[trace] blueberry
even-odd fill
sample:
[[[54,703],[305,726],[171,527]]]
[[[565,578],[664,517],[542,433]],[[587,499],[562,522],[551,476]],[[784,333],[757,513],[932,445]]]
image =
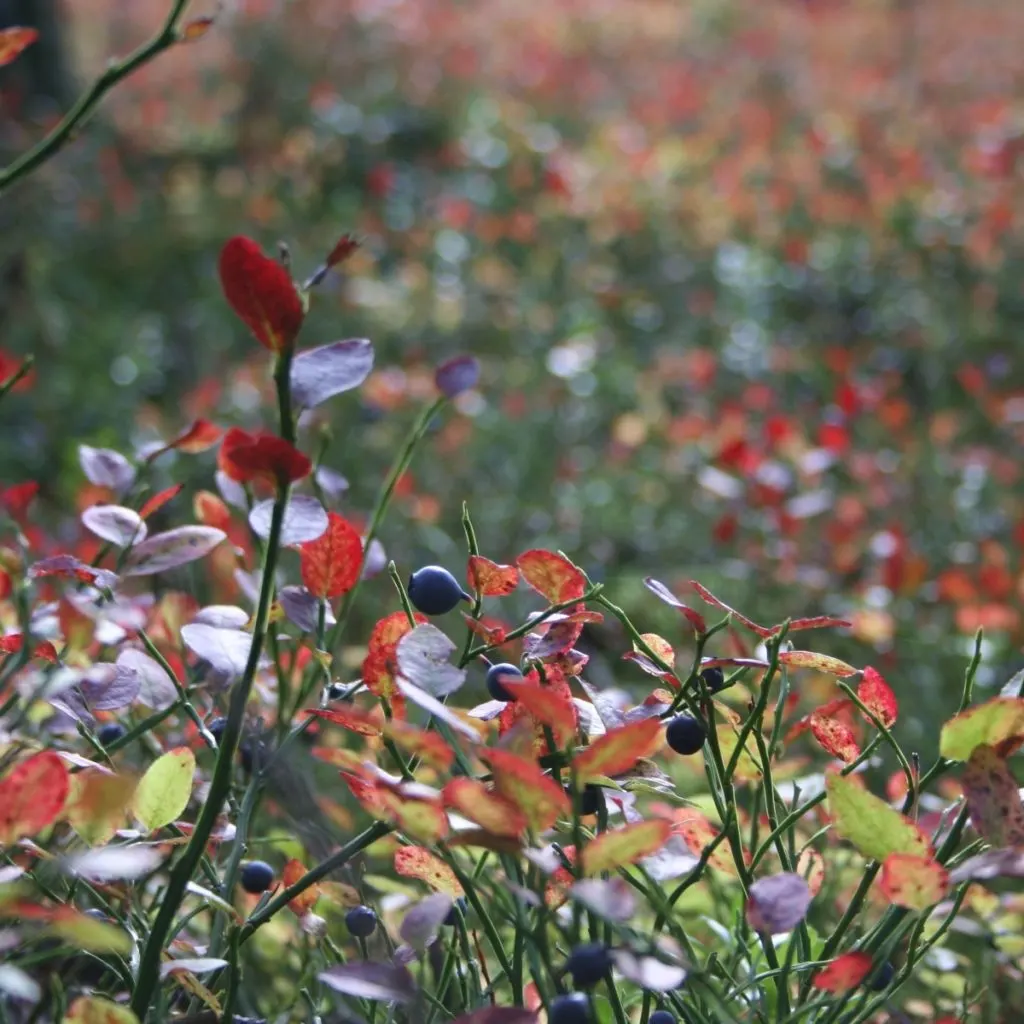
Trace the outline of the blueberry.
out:
[[[377,915],[373,909],[363,904],[347,911],[345,918],[345,923],[351,935],[361,938],[365,938],[372,934],[377,924]]]
[[[589,943],[574,947],[566,963],[566,969],[572,977],[575,987],[583,989],[591,988],[610,975],[612,961],[608,948],[601,944]]]
[[[438,566],[426,566],[413,573],[409,580],[407,589],[409,598],[414,607],[423,614],[430,616],[442,615],[451,611],[463,600],[469,601],[470,597],[463,590],[454,576],[447,570]]]
[[[724,687],[725,679],[723,669],[719,666],[715,666],[702,670],[701,677],[707,688],[709,693],[713,694],[718,692]]]
[[[648,1018],[648,1024],[677,1024],[677,1019],[671,1012],[664,1010],[657,1010]]]
[[[507,663],[500,663],[490,667],[486,676],[486,686],[489,694],[493,699],[498,701],[509,702],[515,699],[514,695],[507,690],[502,684],[503,680],[510,682],[517,682],[523,679],[522,672],[514,665]]]
[[[207,724],[207,729],[219,745],[222,741],[222,739],[227,723],[226,718],[219,717],[214,719]]]
[[[701,750],[706,738],[706,730],[702,723],[688,715],[682,714],[673,718],[668,724],[666,731],[666,740],[671,749],[680,754],[685,755],[694,754]]]
[[[572,993],[558,996],[551,1002],[548,1016],[549,1024],[591,1024],[592,1018],[590,1012],[589,1001],[583,993]]]
[[[252,894],[258,894],[264,892],[272,885],[274,878],[274,870],[268,863],[260,861],[251,861],[244,865],[241,872],[240,882],[243,889]]]
[[[329,685],[327,693],[327,698],[332,701],[339,700],[345,697],[349,691],[349,686],[345,684],[336,682]]]
[[[603,801],[603,795],[600,787],[593,784],[587,784],[584,788],[580,796],[580,813],[583,815],[592,815],[597,814]]]
[[[459,898],[453,904],[443,922],[445,926],[454,927],[459,919],[460,911],[462,918],[466,916],[468,905],[465,898]]]
[[[115,722],[103,725],[97,732],[97,738],[101,745],[105,747],[110,745],[121,739],[126,733],[125,728],[120,724]]]
[[[894,967],[891,962],[886,961],[875,973],[873,980],[870,983],[870,988],[874,991],[881,991],[887,988],[893,980],[896,972]]]

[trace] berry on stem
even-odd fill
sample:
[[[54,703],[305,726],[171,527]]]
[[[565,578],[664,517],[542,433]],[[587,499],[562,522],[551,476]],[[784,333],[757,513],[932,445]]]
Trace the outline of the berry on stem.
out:
[[[596,943],[580,944],[573,948],[566,963],[566,969],[572,977],[575,987],[583,989],[591,988],[610,975],[612,964],[610,953],[606,946]]]
[[[594,784],[587,784],[580,795],[580,813],[583,815],[592,815],[597,814],[603,801],[602,788]]]
[[[454,927],[458,921],[460,913],[463,918],[467,912],[468,904],[465,898],[460,897],[454,902],[447,915],[443,923],[445,926]]]
[[[666,728],[666,741],[672,750],[682,755],[689,755],[697,753],[701,750],[706,739],[706,730],[703,724],[695,718],[684,713],[671,719]]]
[[[225,718],[221,717],[217,717],[208,723],[207,729],[219,745],[221,743],[227,722]]]
[[[348,930],[352,935],[358,938],[365,938],[372,934],[377,924],[377,915],[373,909],[363,904],[350,909],[345,915],[345,923]]]
[[[888,987],[895,975],[895,968],[891,962],[886,961],[882,967],[877,970],[873,979],[870,983],[870,988],[874,991],[881,991]]]
[[[513,694],[506,690],[502,683],[503,681],[512,682],[520,682],[524,676],[518,667],[509,663],[499,663],[490,667],[486,676],[486,685],[489,695],[496,701],[509,702],[515,699]]]
[[[430,616],[442,615],[452,611],[462,600],[471,601],[470,597],[462,588],[456,579],[448,570],[438,566],[425,566],[414,572],[410,577],[407,588],[409,598],[414,607],[423,614]]]
[[[592,1018],[590,1012],[589,1001],[583,993],[572,993],[558,996],[551,1002],[548,1016],[549,1024],[591,1024]]]
[[[666,1010],[657,1010],[648,1018],[648,1024],[677,1024],[677,1018],[670,1012]]]
[[[243,866],[240,877],[240,884],[245,891],[254,894],[259,894],[267,890],[272,885],[274,878],[274,869],[264,861],[251,861]]]
[[[125,729],[120,723],[112,722],[103,725],[97,732],[97,738],[101,745],[105,747],[110,745],[119,740],[127,733]]]
[[[714,694],[720,691],[724,686],[725,682],[724,671],[720,666],[712,666],[702,671],[700,675],[710,694]]]

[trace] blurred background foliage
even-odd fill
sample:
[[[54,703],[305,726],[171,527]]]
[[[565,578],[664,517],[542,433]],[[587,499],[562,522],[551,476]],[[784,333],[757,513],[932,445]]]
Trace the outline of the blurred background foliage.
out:
[[[485,555],[506,562],[528,547],[562,548],[650,628],[678,638],[678,624],[640,586],[648,573],[680,588],[695,577],[758,622],[823,611],[852,617],[849,635],[812,634],[806,645],[884,670],[905,702],[904,738],[931,750],[937,722],[952,712],[975,628],[987,628],[985,685],[998,686],[1021,664],[1024,518],[1020,452],[1024,429],[1024,365],[1019,354],[1024,183],[1024,6],[1010,0],[350,0],[238,0],[200,40],[178,46],[119,88],[70,148],[0,203],[0,346],[38,359],[34,384],[0,404],[0,481],[40,480],[42,518],[76,538],[69,510],[89,499],[76,458],[80,441],[129,450],[205,416],[223,424],[265,419],[265,360],[221,298],[214,267],[221,244],[234,233],[287,244],[301,279],[346,230],[363,239],[363,249],[317,293],[302,344],[366,335],[376,344],[377,370],[366,388],[306,427],[309,451],[331,438],[325,462],[350,481],[340,508],[364,518],[404,432],[431,392],[434,365],[467,350],[483,360],[482,386],[429,435],[382,534],[403,571],[427,560],[462,565],[460,503],[468,502]],[[59,6],[5,2],[7,24],[40,18],[52,59],[5,69],[0,147],[7,158],[28,146],[106,59],[146,39],[166,15],[167,0],[92,0]],[[166,478],[211,487],[212,456],[166,462]],[[350,637],[357,644],[393,598],[381,579]],[[633,667],[596,659],[594,673],[640,682]],[[625,649],[621,636],[596,634],[613,657]]]

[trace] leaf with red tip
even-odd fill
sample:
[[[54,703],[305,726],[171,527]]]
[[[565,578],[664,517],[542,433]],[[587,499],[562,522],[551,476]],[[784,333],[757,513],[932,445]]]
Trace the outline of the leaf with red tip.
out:
[[[353,705],[343,705],[333,708],[327,708],[305,709],[304,713],[340,726],[356,734],[370,736],[380,735],[382,731],[381,723],[370,713]]]
[[[0,492],[0,505],[17,521],[23,520],[28,511],[28,507],[39,491],[39,484],[34,481],[27,481],[7,488]]]
[[[32,653],[32,657],[54,664],[58,663],[59,657],[52,643],[46,640],[37,642]],[[23,634],[17,633],[0,637],[0,653],[7,654],[17,653],[22,649],[24,642]]]
[[[422,881],[435,891],[445,893],[456,899],[464,896],[464,891],[453,870],[438,857],[425,848],[416,846],[405,846],[396,851],[394,858],[394,865],[396,873],[404,877],[413,877]]]
[[[763,638],[767,638],[773,635],[773,629],[756,624],[719,599],[705,587],[697,581],[691,580],[690,585],[706,603],[731,615],[734,620],[756,634]]]
[[[680,836],[692,854],[700,857],[703,852],[719,835],[719,829],[697,809],[686,808],[678,812],[672,831]],[[730,852],[727,843],[719,843],[712,852],[708,861],[710,866],[731,877],[738,877],[738,873]]]
[[[705,619],[700,613],[692,609],[683,602],[664,584],[652,577],[647,577],[644,581],[645,586],[662,601],[680,611],[697,633],[705,633],[707,628]]]
[[[373,695],[391,699],[399,693],[393,672],[395,665],[398,641],[413,628],[403,610],[391,614],[378,621],[374,627],[368,642],[368,652],[362,666],[362,680]],[[414,617],[416,624],[422,624],[428,621],[426,617],[418,613]]]
[[[582,572],[565,557],[554,552],[535,548],[520,555],[516,563],[526,583],[553,604],[560,603],[577,598],[582,597],[586,589],[586,580]]]
[[[918,825],[866,790],[857,778],[836,773],[826,775],[829,812],[838,835],[848,840],[866,857],[881,861],[895,852],[929,856],[931,849],[929,838]]]
[[[118,577],[110,571],[95,568],[70,555],[62,554],[40,560],[29,567],[28,572],[29,578],[55,577],[93,584],[100,588],[113,588],[118,583]]]
[[[256,241],[237,235],[225,244],[220,254],[219,267],[220,280],[225,297],[235,312],[264,346],[274,352],[282,352],[292,346],[304,319],[303,303],[287,270],[264,254]]]
[[[300,546],[300,562],[302,581],[311,594],[319,598],[332,599],[349,591],[359,579],[363,553],[362,540],[358,530],[342,516],[334,512],[328,512],[328,529],[315,540],[308,542]]]
[[[594,875],[629,865],[655,853],[663,847],[673,833],[671,823],[660,818],[625,825],[619,828],[602,832],[583,848],[582,867],[585,874]]]
[[[314,884],[302,892],[289,902],[288,906],[296,915],[300,917],[313,910],[320,897],[320,887]],[[282,868],[281,880],[284,887],[288,888],[301,879],[307,872],[307,868],[300,860],[292,858]]]
[[[881,891],[892,904],[918,911],[925,911],[945,898],[949,887],[948,871],[932,857],[900,853],[893,853],[883,862],[879,883]]]
[[[327,267],[333,267],[348,259],[360,246],[360,242],[355,237],[350,234],[345,234],[340,237],[326,257],[324,261]]]
[[[523,813],[531,829],[536,832],[541,832],[550,827],[561,816],[567,816],[571,810],[570,800],[564,789],[549,776],[543,773],[536,763],[503,750],[489,749],[480,752],[480,758],[490,765],[498,792],[514,803]]]
[[[835,994],[847,992],[858,987],[871,970],[873,965],[872,956],[866,952],[857,951],[847,953],[834,960],[816,974],[813,981],[814,988]]]
[[[826,752],[848,764],[855,760],[861,752],[852,729],[845,722],[838,718],[818,713],[812,713],[809,718],[809,726],[816,740]]]
[[[852,623],[844,619],[824,615],[820,616],[794,619],[790,621],[788,632],[791,633],[805,630],[821,628],[852,628]],[[782,631],[783,624],[773,627],[773,634]]]
[[[592,779],[602,776],[614,777],[628,771],[641,759],[650,756],[660,744],[662,723],[656,718],[650,718],[625,725],[608,731],[598,738],[575,757],[572,764],[578,783],[582,784]]]
[[[550,727],[557,747],[561,749],[567,746],[575,737],[577,724],[575,708],[571,701],[550,687],[535,684],[528,681],[510,682],[501,683],[519,704],[528,710],[530,714],[537,722]]]
[[[983,744],[974,749],[964,770],[961,781],[972,825],[979,834],[994,846],[1000,848],[1024,844],[1024,808],[1017,783],[1004,758],[991,745]]]
[[[458,812],[481,826],[487,831],[499,836],[515,837],[525,831],[528,825],[527,817],[513,802],[500,794],[489,789],[477,780],[462,776],[453,779],[445,785],[442,795],[444,805]]]
[[[4,29],[0,32],[0,67],[10,64],[29,46],[39,38],[39,32],[34,28],[17,26]]]
[[[176,484],[160,491],[150,497],[142,506],[139,510],[139,515],[141,519],[145,520],[177,496],[183,488],[184,484]]]
[[[231,521],[231,510],[219,496],[208,491],[198,491],[193,498],[193,510],[198,521],[204,525],[226,530]]]
[[[778,662],[789,668],[807,668],[840,678],[846,678],[857,674],[858,670],[841,660],[830,656],[808,651],[793,650],[780,653],[778,657]]]
[[[492,597],[505,596],[516,590],[519,580],[519,571],[516,566],[499,564],[478,555],[471,555],[467,566],[467,581],[470,587],[481,596]]]
[[[942,729],[940,739],[940,752],[942,756],[954,760],[967,761],[976,747],[986,744],[996,748],[1006,741],[1016,740],[1024,736],[1024,698],[997,697],[970,708],[946,722]]]
[[[211,448],[219,442],[224,432],[221,428],[205,419],[199,418],[186,430],[160,449],[152,453],[147,457],[147,461],[151,461],[168,450],[178,450],[188,454],[199,454]]]
[[[246,483],[264,479],[273,484],[294,483],[311,473],[312,465],[308,457],[282,438],[268,432],[251,433],[233,426],[225,435],[218,456],[218,466],[227,477],[239,483]]]
[[[70,783],[67,769],[62,759],[54,751],[42,751],[17,764],[0,781],[0,846],[8,846],[25,836],[33,836],[53,823],[61,813],[67,797]]]
[[[369,814],[380,820],[389,821],[402,831],[413,837],[426,842],[435,842],[449,832],[448,820],[439,801],[406,796],[401,793],[398,788],[388,785],[384,781],[348,774],[344,778],[355,797]]]
[[[427,731],[404,721],[393,719],[384,724],[382,732],[406,753],[416,756],[424,763],[442,772],[448,772],[454,759],[454,751],[439,733]]]
[[[892,690],[880,674],[872,667],[868,666],[863,671],[863,676],[857,692],[861,701],[886,727],[890,727],[896,722],[898,713],[898,703]]]

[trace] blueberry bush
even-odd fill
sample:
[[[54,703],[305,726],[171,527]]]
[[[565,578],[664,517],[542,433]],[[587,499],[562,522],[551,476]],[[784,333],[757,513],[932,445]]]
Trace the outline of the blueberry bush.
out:
[[[325,257],[306,275],[286,248],[272,257],[251,237],[234,233],[214,250],[220,304],[252,349],[231,380],[249,384],[240,426],[212,399],[189,421],[130,448],[81,442],[75,446],[74,516],[37,516],[40,486],[33,478],[4,487],[0,558],[0,1021],[88,1024],[288,1020],[410,1024],[611,1024],[1012,1020],[1019,1015],[1024,813],[1012,758],[1024,739],[1024,678],[1012,676],[997,694],[976,694],[989,621],[973,621],[969,651],[935,650],[960,677],[957,696],[932,712],[928,749],[898,731],[920,698],[863,648],[882,628],[814,603],[781,571],[752,618],[723,601],[714,568],[665,581],[665,574],[607,577],[551,539],[558,514],[524,545],[489,519],[495,498],[471,489],[457,505],[460,538],[439,546],[449,557],[412,560],[396,512],[404,500],[450,492],[463,478],[417,493],[414,460],[447,435],[449,461],[478,454],[460,425],[480,406],[488,356],[424,353],[389,417],[418,401],[412,425],[392,442],[388,469],[347,488],[332,460],[362,445],[362,426],[341,410],[381,386],[374,345],[364,338],[309,344],[331,312],[331,289],[362,257],[364,241],[347,233],[324,244]],[[107,90],[179,43],[199,43],[214,23],[175,6],[155,37],[112,70],[0,182],[42,174]],[[723,493],[728,478],[770,488],[740,430],[704,480]],[[5,365],[0,409],[40,392],[47,369],[26,359]],[[896,529],[877,545],[894,592],[913,564]],[[840,462],[850,443],[845,424],[830,419],[818,449]],[[0,37],[0,60],[13,60],[33,34],[10,29]],[[793,437],[767,405],[770,444]],[[614,443],[628,449],[638,422],[620,418]],[[839,395],[851,417],[861,398]]]

